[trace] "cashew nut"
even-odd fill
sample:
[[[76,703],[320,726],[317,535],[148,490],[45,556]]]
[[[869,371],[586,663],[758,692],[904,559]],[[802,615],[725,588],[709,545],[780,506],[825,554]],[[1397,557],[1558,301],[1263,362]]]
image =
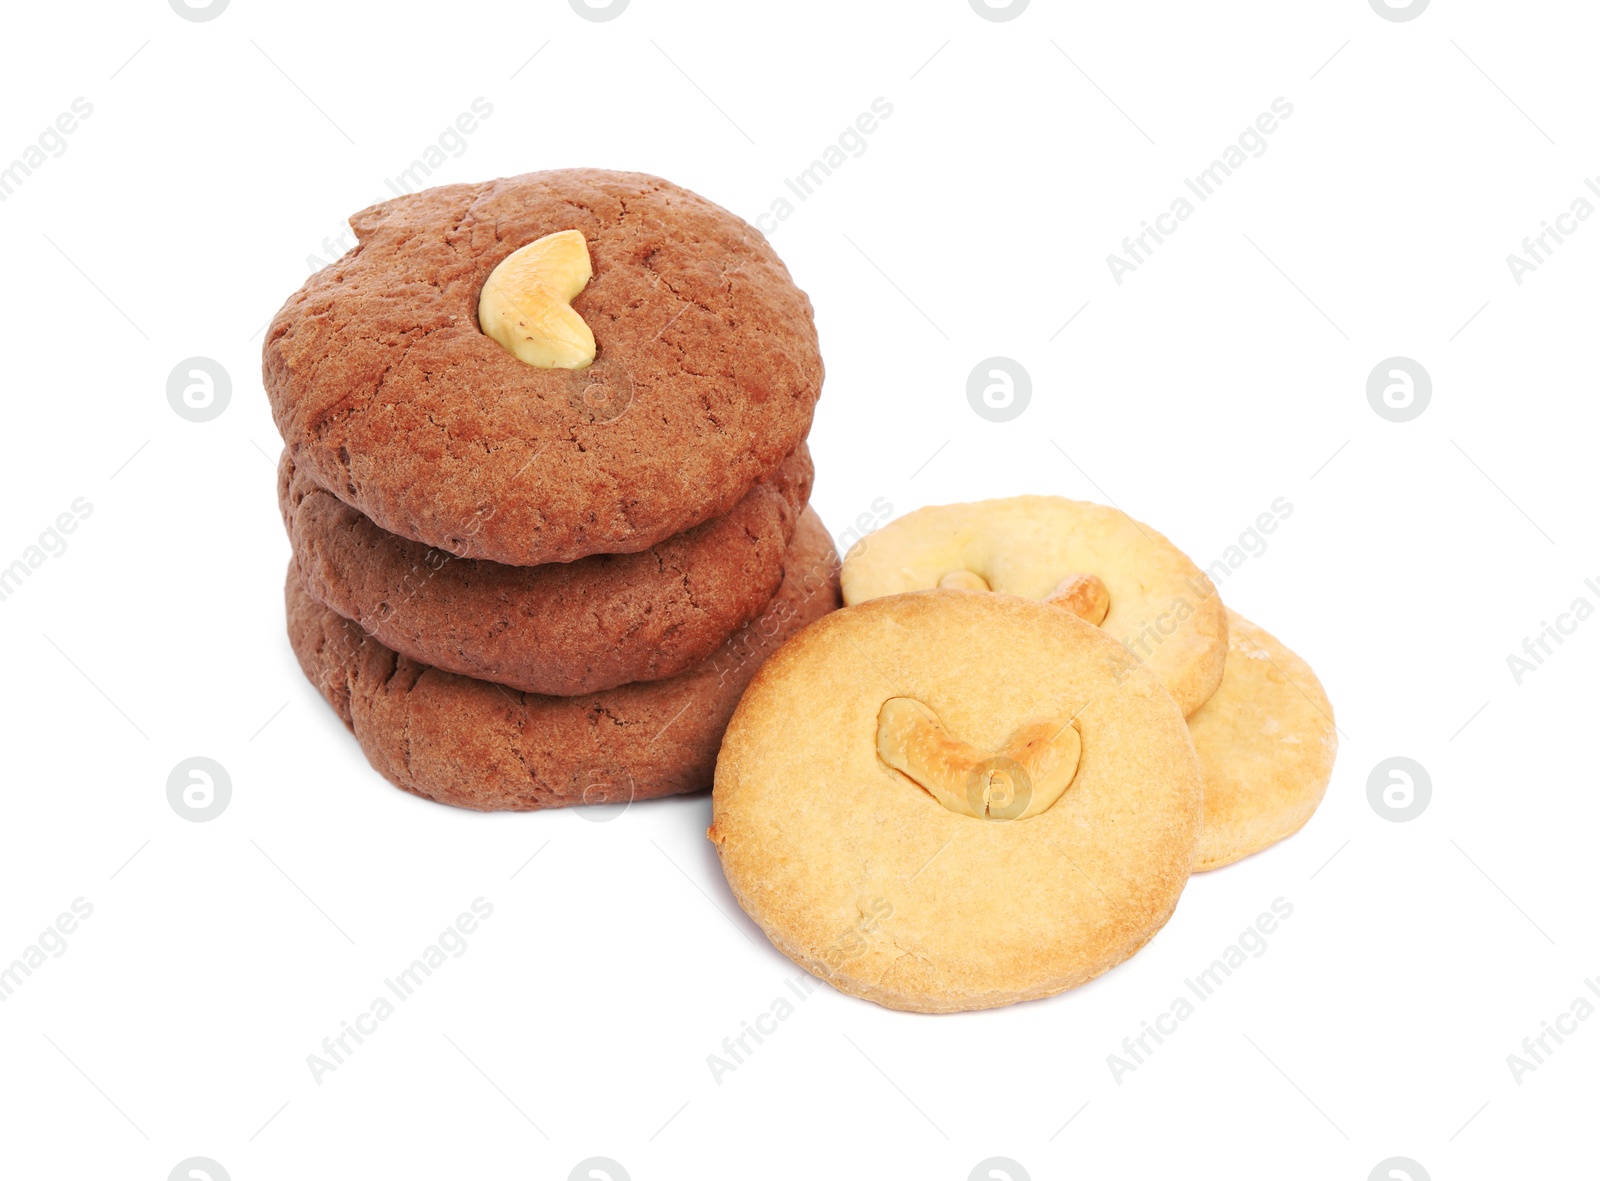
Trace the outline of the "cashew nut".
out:
[[[591,364],[597,352],[593,335],[581,315],[569,305],[593,276],[586,240],[577,229],[551,233],[512,252],[492,271],[480,294],[478,314],[480,329],[524,363],[539,368],[583,369]]]
[[[1074,720],[1037,719],[1016,730],[1000,753],[991,756],[950,735],[928,707],[913,698],[897,697],[886,700],[879,713],[877,748],[880,761],[912,779],[945,807],[958,814],[980,818],[1013,820],[1032,817],[1048,809],[1065,791],[1074,778],[1081,756],[1081,737]]]

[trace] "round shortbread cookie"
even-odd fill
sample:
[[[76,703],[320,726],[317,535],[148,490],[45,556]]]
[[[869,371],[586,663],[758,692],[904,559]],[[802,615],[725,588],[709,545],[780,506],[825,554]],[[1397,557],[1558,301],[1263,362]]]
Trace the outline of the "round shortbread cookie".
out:
[[[594,553],[638,552],[730,509],[806,437],[824,377],[810,303],[760,232],[727,210],[666,180],[638,173],[569,168],[430,189],[372,206],[349,219],[359,245],[306,280],[272,320],[263,344],[263,380],[280,434],[305,474],[390,532],[442,548],[464,540],[463,555],[523,566],[568,561]],[[563,230],[581,233],[593,274],[569,304],[591,331],[598,351],[585,369],[543,368],[523,361],[479,328],[480,297],[491,275],[514,251]]]
[[[1229,609],[1229,650],[1222,682],[1216,693],[1188,721],[1205,783],[1204,813],[1195,869],[1199,872],[1230,864],[1290,836],[1306,824],[1324,796],[1335,761],[1337,734],[1331,705],[1310,665],[1266,631]]]
[[[634,555],[595,555],[572,562],[523,567],[461,557],[387,532],[299,472],[286,449],[279,466],[279,499],[299,572],[310,595],[399,653],[440,669],[543,694],[574,695],[670,677],[709,657],[728,636],[763,610],[782,582],[786,548],[811,490],[813,466],[804,444],[752,488],[732,511]]]
[[[1143,664],[1170,690],[1187,716],[1199,707],[1220,684],[1228,644],[1224,609],[1209,578],[1165,537],[1114,508],[1052,496],[1021,497],[923,508],[900,517],[868,536],[847,554],[840,581],[847,606],[884,596],[952,584],[1042,600],[1073,575],[1092,575],[1102,581],[1110,602],[1100,626],[1125,647],[1107,655],[1108,665],[1122,671]]]
[[[303,670],[356,736],[373,767],[400,788],[440,802],[478,810],[526,810],[587,803],[614,803],[683,793],[709,787],[722,734],[741,694],[764,661],[784,640],[837,607],[837,556],[822,523],[807,509],[791,541],[782,586],[760,616],[729,637],[713,657],[669,680],[635,683],[580,697],[543,697],[442,671],[395,653],[307,595],[291,562],[286,589],[289,639]]]
[[[728,729],[718,761],[710,832],[734,896],[784,955],[841,990],[892,1008],[930,1012],[989,1008],[1062,992],[1101,974],[1141,948],[1167,921],[1190,874],[1201,817],[1201,777],[1184,719],[1173,698],[1147,670],[1112,671],[1117,641],[1067,611],[1016,597],[936,590],[877,599],[834,613],[783,647],[756,675]]]

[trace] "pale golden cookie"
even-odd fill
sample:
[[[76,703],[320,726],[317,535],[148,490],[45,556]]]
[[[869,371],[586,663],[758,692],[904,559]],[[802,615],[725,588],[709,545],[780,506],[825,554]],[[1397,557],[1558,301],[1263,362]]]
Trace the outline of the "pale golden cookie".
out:
[[[1194,712],[1220,684],[1228,644],[1224,609],[1208,577],[1164,536],[1113,508],[1058,497],[1023,496],[1014,498],[923,508],[894,520],[862,541],[846,558],[840,581],[847,606],[891,594],[938,587],[995,591],[1042,601],[1059,593],[1091,621],[1103,612],[1102,629],[1127,647],[1107,655],[1108,665],[1123,669],[1143,664],[1169,689],[1186,715]],[[1103,587],[1068,581],[1079,575],[1096,575]],[[1109,610],[1099,593],[1109,592]]]
[[[1201,815],[1201,776],[1183,717],[1170,693],[1146,670],[1112,671],[1118,644],[1102,631],[1064,610],[1012,596],[937,590],[882,598],[828,615],[789,642],[757,673],[726,733],[716,770],[711,836],[734,896],[784,954],[841,990],[892,1008],[936,1012],[988,1008],[1051,995],[1083,983],[1132,955],[1166,923],[1190,874]]]
[[[1310,666],[1270,634],[1229,609],[1228,616],[1229,650],[1222,682],[1217,691],[1188,721],[1205,782],[1204,814],[1195,870],[1219,868],[1266,848],[1299,830],[1310,818],[1324,796],[1334,765],[1337,739],[1332,707]]]

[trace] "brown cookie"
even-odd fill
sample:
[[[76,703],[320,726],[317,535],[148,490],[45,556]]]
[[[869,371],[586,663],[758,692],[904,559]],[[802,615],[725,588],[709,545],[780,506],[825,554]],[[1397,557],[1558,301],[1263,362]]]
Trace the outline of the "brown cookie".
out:
[[[739,218],[685,189],[646,174],[573,169],[433,189],[372,206],[350,218],[360,244],[344,257],[310,277],[273,319],[263,348],[263,377],[278,428],[302,471],[390,532],[468,556],[518,565],[564,562],[595,553],[638,552],[729,510],[805,438],[824,376],[809,302],[760,233]],[[525,363],[479,329],[477,301],[489,275],[506,256],[537,239],[566,229],[586,239],[594,275],[570,304],[592,331],[599,351],[587,369],[538,368]]]
[[[638,554],[596,555],[571,562],[522,567],[469,558],[390,534],[298,472],[286,449],[279,465],[279,498],[300,574],[311,597],[361,626],[380,643],[437,668],[543,694],[574,695],[673,676],[710,656],[729,635],[764,609],[782,582],[786,549],[810,492],[813,471],[809,453],[803,444],[728,512]]]
[[[289,639],[302,668],[355,734],[373,766],[398,787],[437,801],[479,810],[520,810],[660,797],[709,787],[722,735],[747,684],[780,643],[838,606],[838,557],[818,517],[806,509],[789,547],[782,586],[761,615],[729,638],[713,657],[669,680],[635,683],[583,697],[543,697],[444,672],[393,652],[307,595],[291,562],[286,590]]]

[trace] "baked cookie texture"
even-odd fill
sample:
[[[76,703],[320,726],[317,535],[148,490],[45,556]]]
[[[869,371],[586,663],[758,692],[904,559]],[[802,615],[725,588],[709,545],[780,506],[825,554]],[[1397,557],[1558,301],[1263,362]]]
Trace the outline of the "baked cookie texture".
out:
[[[369,207],[350,218],[359,245],[309,279],[276,315],[265,336],[262,374],[277,426],[301,472],[390,532],[458,554],[520,566],[571,561],[593,553],[636,553],[729,510],[805,438],[824,377],[810,303],[759,231],[724,209],[670,182],[640,173],[569,169],[432,189]],[[531,241],[561,230],[578,230],[587,241],[594,276],[571,303],[595,334],[598,355],[585,370],[545,369],[523,363],[479,329],[476,310],[483,283],[502,259]]]
[[[610,689],[628,682],[669,678],[710,657],[726,638],[766,608],[783,579],[786,550],[810,493],[814,470],[804,443],[762,479],[727,513],[633,555],[595,555],[572,562],[523,567],[467,558],[389,533],[300,473],[286,449],[279,464],[279,500],[304,588],[319,603],[356,622],[375,640],[405,656],[436,668],[540,694],[575,695]]]
[[[307,594],[292,562],[285,590],[290,642],[303,670],[356,736],[373,767],[400,788],[439,802],[476,810],[525,810],[666,796],[709,787],[721,736],[742,692],[765,659],[787,638],[838,607],[837,556],[821,521],[807,509],[789,548],[782,586],[760,616],[728,638],[713,657],[671,679],[631,684],[579,697],[540,697],[436,669],[394,652]]]
[[[735,898],[786,956],[843,991],[895,1009],[935,1012],[988,1008],[1059,993],[1097,976],[1136,952],[1166,923],[1190,874],[1201,820],[1201,773],[1180,708],[1149,670],[1135,669],[1118,678],[1108,660],[1119,646],[1108,634],[1059,608],[1008,595],[935,590],[873,599],[830,615],[785,645],[756,675],[727,731],[717,765],[711,837]],[[878,721],[886,701],[914,697],[954,737],[982,751],[1000,750],[1023,723],[1046,717],[1079,727],[1082,757],[1067,790],[1040,814],[1013,822],[958,814],[878,756]]]
[[[1199,708],[1221,683],[1227,650],[1227,627],[1223,605],[1208,577],[1162,534],[1111,507],[1052,496],[1022,497],[922,508],[896,519],[865,538],[846,557],[841,579],[845,604],[852,605],[883,596],[936,587],[946,575],[963,572],[979,575],[993,591],[1042,601],[1069,575],[1088,574],[1101,578],[1110,594],[1109,609],[1100,626],[1126,648],[1107,657],[1125,671],[1142,664],[1164,683],[1187,715]]]
[[[1332,707],[1310,665],[1267,632],[1230,609],[1228,613],[1229,651],[1221,687],[1188,721],[1205,782],[1204,814],[1195,868],[1199,871],[1222,867],[1268,847],[1302,829],[1321,802],[1331,777],[1338,743]]]

